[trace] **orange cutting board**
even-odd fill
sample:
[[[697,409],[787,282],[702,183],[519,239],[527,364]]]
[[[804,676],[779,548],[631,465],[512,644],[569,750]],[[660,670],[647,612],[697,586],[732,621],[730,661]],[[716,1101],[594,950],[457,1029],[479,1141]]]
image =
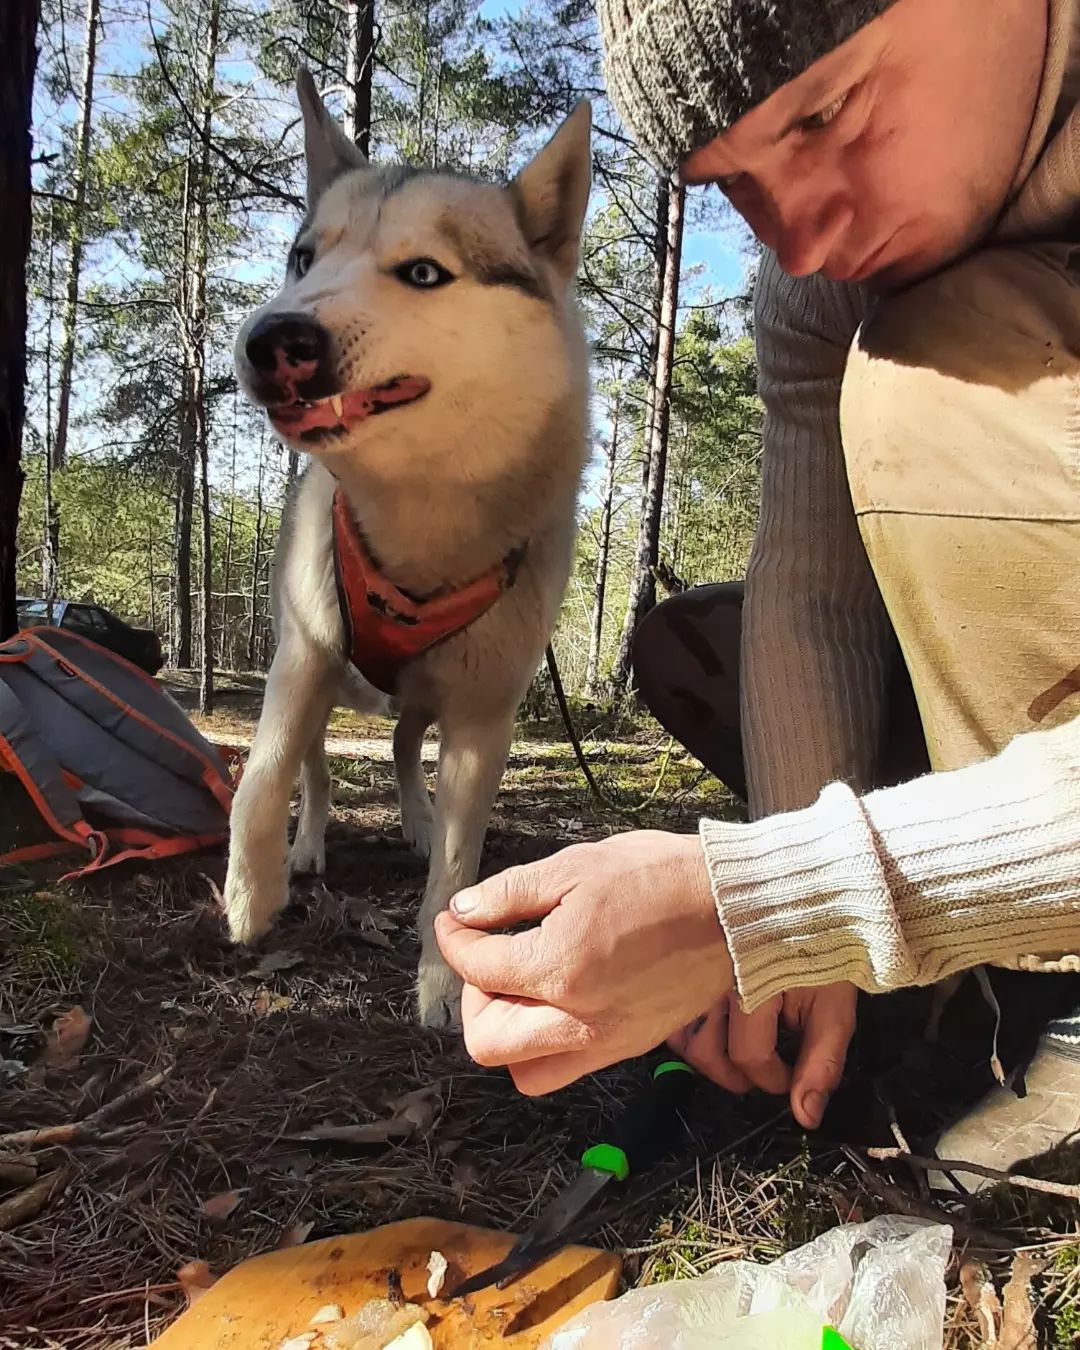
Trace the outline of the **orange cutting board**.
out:
[[[403,1296],[429,1311],[428,1329],[436,1350],[476,1350],[498,1346],[513,1350],[534,1350],[558,1327],[591,1303],[615,1296],[621,1272],[621,1258],[596,1248],[567,1247],[501,1291],[491,1287],[458,1301],[427,1298],[428,1262],[432,1250],[441,1252],[448,1261],[446,1289],[502,1259],[513,1245],[513,1235],[443,1220],[421,1218],[407,1220],[362,1233],[327,1239],[250,1258],[226,1274],[152,1344],[162,1350],[278,1350],[283,1341],[309,1331],[312,1314],[327,1304],[339,1304],[348,1317],[371,1298],[386,1298],[391,1271],[400,1274]],[[319,1350],[321,1336],[315,1337],[310,1350]]]

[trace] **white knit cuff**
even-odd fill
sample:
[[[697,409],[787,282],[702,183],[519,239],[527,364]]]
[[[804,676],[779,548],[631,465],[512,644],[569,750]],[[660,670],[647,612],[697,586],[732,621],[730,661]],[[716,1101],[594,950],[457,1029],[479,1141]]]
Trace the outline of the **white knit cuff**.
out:
[[[911,981],[914,973],[911,955],[893,905],[871,829],[860,800],[842,783],[826,786],[815,804],[801,811],[777,815],[746,825],[701,820],[700,834],[717,909],[733,961],[742,1007],[748,1012],[784,990],[848,981],[872,993]]]

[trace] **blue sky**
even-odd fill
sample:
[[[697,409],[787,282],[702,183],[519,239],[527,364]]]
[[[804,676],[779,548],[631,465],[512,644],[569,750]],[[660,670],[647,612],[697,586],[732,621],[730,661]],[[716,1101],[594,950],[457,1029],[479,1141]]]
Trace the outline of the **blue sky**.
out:
[[[709,286],[716,293],[722,295],[738,291],[742,285],[745,269],[744,253],[750,237],[742,223],[726,212],[724,227],[719,229],[689,230],[684,234],[683,253],[684,269],[705,268],[700,280],[691,281],[690,292]],[[518,13],[522,7],[522,0],[483,0],[479,11],[483,17],[492,20]],[[716,189],[694,189],[694,196],[706,192],[714,193]]]
[[[690,226],[684,236],[682,302],[693,303],[705,291],[717,298],[742,291],[748,234],[729,209],[715,209],[722,204],[715,189],[694,189],[689,199],[687,216]],[[147,61],[145,17],[125,20],[113,15],[106,26],[95,104],[95,116],[124,116],[129,110],[123,79]],[[292,220],[268,215],[265,236],[251,255],[241,253],[227,264],[232,275],[241,280],[269,283],[280,272],[280,257],[292,232]],[[35,134],[37,151],[53,148],[60,128],[71,125],[75,115],[74,100],[68,99],[59,107],[52,103],[43,85],[37,86],[35,102]],[[91,245],[86,258],[83,282],[133,280],[139,265],[113,246]],[[100,391],[97,374],[88,363],[82,367],[82,381],[75,402],[77,412]],[[486,18],[494,19],[518,12],[524,0],[482,0],[481,12]],[[91,451],[97,440],[92,428],[75,431],[75,454],[84,446]],[[254,70],[230,69],[228,75],[241,85],[256,77]],[[71,64],[77,68],[81,55],[77,41],[68,47]],[[44,344],[40,312],[35,317],[35,338],[39,346]],[[283,96],[282,115],[295,115],[290,101]],[[38,416],[40,399],[32,399],[31,417]]]

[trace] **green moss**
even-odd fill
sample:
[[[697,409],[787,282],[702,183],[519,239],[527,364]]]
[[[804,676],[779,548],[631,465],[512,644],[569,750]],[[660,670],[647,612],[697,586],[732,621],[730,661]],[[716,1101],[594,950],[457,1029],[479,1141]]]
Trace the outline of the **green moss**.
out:
[[[10,975],[25,979],[49,976],[63,980],[76,973],[82,964],[85,944],[79,917],[76,898],[56,891],[37,889],[26,873],[13,869],[0,885],[0,904],[2,911],[0,922],[0,947],[4,952],[3,962]]]

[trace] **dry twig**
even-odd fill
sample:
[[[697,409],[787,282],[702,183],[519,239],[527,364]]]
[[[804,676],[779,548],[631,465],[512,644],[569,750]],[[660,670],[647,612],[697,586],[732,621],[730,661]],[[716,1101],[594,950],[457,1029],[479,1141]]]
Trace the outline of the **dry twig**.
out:
[[[1064,1183],[1030,1177],[960,1160],[945,1160],[918,1156],[899,1148],[869,1148],[865,1151],[869,1157],[876,1160],[890,1160],[901,1159],[910,1166],[928,1171],[957,1172],[980,1176],[998,1182],[1005,1182],[1021,1188],[1080,1201],[1080,1184]]]
[[[80,1122],[71,1122],[61,1125],[13,1132],[0,1137],[0,1149],[22,1148],[34,1149],[82,1143],[94,1137],[100,1125],[138,1100],[159,1088],[173,1071],[171,1066],[119,1095]]]

